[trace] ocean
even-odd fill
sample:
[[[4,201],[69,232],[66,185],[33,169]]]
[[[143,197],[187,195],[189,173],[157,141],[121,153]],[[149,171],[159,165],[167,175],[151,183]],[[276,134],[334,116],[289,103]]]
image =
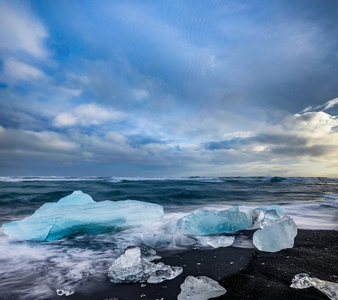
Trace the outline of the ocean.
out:
[[[108,177],[0,177],[0,224],[18,220],[30,215],[44,203],[57,201],[61,198],[79,190],[92,196],[95,201],[111,200],[116,201],[130,199],[159,204],[163,206],[165,213],[164,220],[151,225],[115,233],[102,234],[94,236],[78,235],[51,242],[33,242],[16,240],[0,232],[0,299],[60,299],[56,294],[56,289],[80,290],[84,293],[94,286],[85,283],[107,280],[107,271],[113,260],[117,258],[127,246],[140,246],[142,233],[164,233],[172,232],[178,219],[199,208],[206,208],[219,210],[239,205],[240,210],[246,211],[263,206],[278,205],[284,208],[287,215],[294,219],[299,229],[338,230],[338,178],[286,178],[281,182],[270,182],[270,177],[200,177],[178,178]],[[233,247],[253,247],[251,242],[238,235]],[[169,255],[174,249],[161,249],[159,254]],[[207,246],[200,244],[202,248]]]

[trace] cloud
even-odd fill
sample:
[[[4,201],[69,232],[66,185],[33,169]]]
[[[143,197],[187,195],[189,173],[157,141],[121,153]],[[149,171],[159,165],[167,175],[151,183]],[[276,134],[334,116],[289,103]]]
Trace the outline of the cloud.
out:
[[[99,125],[110,122],[115,122],[124,118],[124,114],[118,111],[111,109],[107,109],[100,106],[95,103],[89,104],[83,104],[76,107],[71,111],[67,112],[59,113],[55,118],[53,122],[54,126],[59,127],[67,127],[77,125],[81,126],[86,127],[93,125]]]
[[[299,158],[314,157],[324,159],[330,157],[338,161],[338,133],[336,129],[338,125],[338,117],[320,111],[318,112],[308,112],[287,116],[281,123],[269,127],[265,126],[260,132],[256,132],[253,136],[245,137],[236,137],[231,139],[219,141],[214,141],[202,144],[203,148],[210,151],[226,151],[231,149],[240,152],[252,155],[252,160],[255,161],[255,151],[264,152],[266,158],[272,160],[279,159],[283,157],[294,158]],[[327,107],[327,104],[320,106],[324,108]]]
[[[28,64],[14,60],[5,60],[4,65],[4,70],[5,76],[11,80],[34,81],[44,79],[46,78],[45,74],[39,69]]]
[[[310,106],[306,108],[302,111],[302,113],[306,112],[315,111],[321,111],[319,110],[325,111],[330,109],[334,107],[338,104],[338,98],[337,98],[330,100],[322,105],[314,106]]]
[[[15,1],[8,2],[0,1],[0,48],[13,52],[20,51],[24,51],[32,56],[40,59],[44,59],[48,56],[48,52],[45,47],[44,42],[48,35],[47,31],[43,25],[31,14],[29,12],[26,5],[16,5]]]
[[[26,130],[7,129],[1,126],[0,127],[0,149],[3,151],[8,151],[29,152],[34,153],[38,155],[42,153],[49,155],[52,153],[67,154],[72,153],[78,149],[78,145],[60,134],[53,132],[47,131],[37,132]]]

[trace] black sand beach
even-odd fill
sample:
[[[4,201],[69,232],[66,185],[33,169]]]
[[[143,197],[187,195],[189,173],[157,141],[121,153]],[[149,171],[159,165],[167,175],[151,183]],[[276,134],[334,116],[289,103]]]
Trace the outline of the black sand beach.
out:
[[[132,284],[112,284],[107,280],[92,279],[81,285],[87,288],[92,286],[92,294],[83,293],[80,286],[75,294],[64,299],[75,300],[79,299],[87,300],[122,299],[147,299],[151,300],[160,299],[175,300],[180,292],[180,286],[187,275],[196,276],[200,275],[207,276],[217,281],[227,289],[227,294],[216,299],[265,299],[269,300],[302,299],[329,299],[314,288],[298,290],[289,287],[294,276],[299,273],[307,273],[314,277],[338,283],[338,231],[320,230],[299,230],[295,242],[295,246],[291,249],[286,249],[276,253],[266,253],[253,249],[229,247],[206,251],[196,250],[175,254],[171,256],[164,256],[161,260],[164,264],[182,266],[184,270],[182,274],[173,280],[157,284],[148,284],[142,288],[140,283]],[[250,237],[254,231],[245,231],[241,233]]]

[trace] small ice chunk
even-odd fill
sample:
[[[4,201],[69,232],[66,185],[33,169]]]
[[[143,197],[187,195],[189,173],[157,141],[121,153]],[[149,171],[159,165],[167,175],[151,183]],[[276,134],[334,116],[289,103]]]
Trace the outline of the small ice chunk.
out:
[[[142,233],[140,236],[143,243],[148,246],[155,249],[164,248],[168,247],[169,245],[172,241],[172,235],[162,233],[158,232],[159,233]]]
[[[200,276],[194,277],[189,275],[181,285],[181,291],[177,298],[179,300],[206,300],[212,298],[218,297],[226,293],[226,289],[221,286],[215,281],[205,276]]]
[[[238,206],[236,206],[227,210],[220,211],[200,209],[195,211],[190,214],[185,216],[177,221],[176,227],[178,231],[184,234],[197,235],[206,235],[223,233],[228,232],[235,232],[244,229],[249,228],[252,224],[252,219],[249,215],[244,212],[239,211]]]
[[[159,283],[165,280],[170,280],[176,277],[182,273],[183,269],[180,267],[164,265],[162,262],[156,264],[151,262],[152,259],[150,255],[145,256],[142,252],[141,248],[137,247],[127,248],[124,254],[117,258],[109,268],[108,273],[109,280],[114,283],[132,283],[138,282]]]
[[[75,291],[73,290],[67,290],[60,289],[56,290],[57,295],[60,296],[69,296],[73,294],[74,294]]]
[[[256,231],[253,236],[253,243],[259,250],[269,252],[276,252],[288,248],[292,248],[294,244],[294,239],[297,234],[297,227],[294,221],[290,217],[285,216],[281,220],[271,223],[266,224],[263,228]]]
[[[175,232],[172,236],[172,234],[167,234],[159,232],[155,233],[142,233],[140,236],[143,243],[143,244],[155,249],[166,248],[174,247],[175,248],[186,247],[192,245],[196,243],[195,239],[188,237],[184,235],[179,232]]]
[[[261,222],[264,218],[264,212],[260,209],[255,209],[251,211],[250,211],[249,215],[250,214],[252,218],[252,225],[255,225]]]
[[[208,237],[208,239],[207,243],[214,248],[227,247],[231,246],[234,242],[235,241],[235,237],[233,236],[210,236],[212,237]]]
[[[296,275],[295,276],[292,280],[292,284],[290,286],[293,288],[299,289],[303,289],[311,287],[311,286],[316,288],[323,293],[332,300],[337,300],[338,298],[338,283],[335,283],[318,279],[319,278],[311,277],[305,273],[301,273]]]
[[[264,218],[261,222],[260,227],[263,228],[267,226],[268,225],[281,220],[282,218],[282,216],[275,210],[267,210],[265,214]]]
[[[196,240],[190,237],[184,235],[179,232],[175,232],[174,236],[173,234],[173,238],[172,245],[175,247],[187,247],[196,244]]]
[[[128,229],[146,225],[156,222],[162,219],[164,215],[162,206],[155,204],[132,200],[118,201],[109,201],[95,202],[90,196],[79,191],[75,191],[70,195],[61,199],[55,203],[45,203],[30,216],[18,221],[7,223],[2,225],[3,232],[16,238],[21,240],[52,241],[74,234],[97,234]]]

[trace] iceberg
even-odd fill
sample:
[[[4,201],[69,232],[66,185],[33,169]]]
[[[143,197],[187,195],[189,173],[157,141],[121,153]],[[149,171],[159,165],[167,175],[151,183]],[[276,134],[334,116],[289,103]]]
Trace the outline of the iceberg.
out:
[[[200,276],[194,277],[189,275],[181,285],[181,291],[177,298],[179,300],[206,300],[212,298],[218,297],[226,293],[226,289],[221,286],[215,281],[205,276]]]
[[[267,215],[268,219],[264,222],[265,218],[262,222],[262,228],[256,231],[253,236],[253,242],[257,249],[267,252],[277,252],[283,249],[292,248],[294,244],[294,239],[297,234],[297,227],[295,223],[291,218],[286,216],[282,217],[275,211],[268,211]],[[282,219],[276,220],[279,216]],[[275,218],[276,221],[272,222],[274,221],[270,220]]]
[[[109,201],[95,202],[90,196],[79,191],[75,191],[70,195],[61,199],[55,203],[45,203],[30,216],[18,221],[7,223],[2,225],[2,231],[6,234],[21,240],[50,241],[57,240],[63,237],[75,234],[98,234],[128,229],[147,225],[161,220],[164,216],[163,207],[159,205],[134,200],[116,201]]]
[[[332,300],[337,300],[338,298],[338,283],[335,283],[318,279],[319,278],[311,277],[305,273],[301,273],[296,275],[295,276],[292,280],[292,282],[291,287],[297,289],[303,289],[311,287],[315,287],[316,288],[323,293],[329,298]]]
[[[276,177],[272,177],[270,180],[270,182],[281,182],[286,179],[282,177],[274,176]]]
[[[251,227],[252,223],[252,217],[244,212],[239,211],[238,206],[235,206],[227,210],[220,211],[200,209],[195,211],[190,214],[185,216],[177,221],[176,228],[180,233],[191,235],[204,235],[217,234],[229,232],[235,232]]]
[[[155,255],[157,253],[151,248],[151,252],[143,250],[148,248],[131,247],[133,248],[127,248],[123,254],[113,262],[108,271],[109,280],[114,283],[134,283],[136,282],[158,283],[175,278],[183,272],[183,268],[175,266],[173,267],[166,265],[160,262],[156,264],[151,262],[152,260],[159,259],[159,257]]]

